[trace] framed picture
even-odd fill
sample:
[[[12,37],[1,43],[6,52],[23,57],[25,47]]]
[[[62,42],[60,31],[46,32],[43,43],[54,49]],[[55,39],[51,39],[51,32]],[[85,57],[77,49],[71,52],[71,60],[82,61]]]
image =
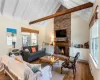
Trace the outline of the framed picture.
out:
[[[8,28],[6,29],[7,33],[7,45],[13,46],[15,48],[16,41],[17,31],[16,29]]]

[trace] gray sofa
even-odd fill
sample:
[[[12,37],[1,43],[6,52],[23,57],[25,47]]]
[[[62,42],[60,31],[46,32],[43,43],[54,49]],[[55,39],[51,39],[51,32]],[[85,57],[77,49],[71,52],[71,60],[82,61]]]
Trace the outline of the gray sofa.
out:
[[[21,55],[22,55],[24,61],[26,61],[26,62],[31,62],[37,59],[39,59],[41,57],[45,56],[46,54],[45,51],[46,51],[46,49],[43,49],[43,50],[39,50],[40,51],[36,50],[36,52],[33,53],[30,51],[31,50],[31,47],[33,47],[33,46],[30,46],[26,48],[30,48],[29,50],[29,52],[25,51],[25,49],[26,49],[25,46],[21,52]],[[36,49],[38,49],[36,45]],[[34,47],[35,47],[35,46]]]

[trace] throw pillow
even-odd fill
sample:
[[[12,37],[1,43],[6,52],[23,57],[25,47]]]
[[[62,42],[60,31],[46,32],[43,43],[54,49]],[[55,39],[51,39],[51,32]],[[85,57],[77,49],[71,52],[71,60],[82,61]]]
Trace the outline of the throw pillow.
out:
[[[13,54],[11,55],[10,56],[10,57],[15,58],[15,55]]]
[[[36,52],[36,48],[34,47],[32,47],[32,51],[33,53]]]
[[[17,55],[19,56],[14,56],[17,58],[23,61],[23,59],[21,55]]]
[[[26,52],[30,52],[29,49],[25,49]]]
[[[35,74],[36,72],[40,71],[39,68],[40,67],[33,67],[32,70]]]
[[[24,63],[35,73],[41,70],[41,64],[36,64]]]
[[[15,56],[15,60],[19,61],[19,62],[23,63],[23,61],[16,57]]]

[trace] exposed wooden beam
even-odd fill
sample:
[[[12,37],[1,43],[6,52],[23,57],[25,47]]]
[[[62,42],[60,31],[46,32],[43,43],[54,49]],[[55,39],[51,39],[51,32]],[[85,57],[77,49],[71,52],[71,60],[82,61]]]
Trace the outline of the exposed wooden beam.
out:
[[[89,2],[88,3],[77,6],[73,8],[64,10],[65,11],[58,12],[54,14],[41,18],[37,20],[32,21],[28,24],[32,24],[35,23],[49,19],[59,16],[70,13],[84,9],[89,8],[93,6],[93,3]]]

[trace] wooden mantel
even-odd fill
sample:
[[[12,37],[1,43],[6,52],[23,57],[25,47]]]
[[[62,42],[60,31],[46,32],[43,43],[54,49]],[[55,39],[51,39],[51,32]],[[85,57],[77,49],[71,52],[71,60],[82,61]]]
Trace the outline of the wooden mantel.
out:
[[[67,42],[55,42],[55,46],[69,46],[69,43]]]

